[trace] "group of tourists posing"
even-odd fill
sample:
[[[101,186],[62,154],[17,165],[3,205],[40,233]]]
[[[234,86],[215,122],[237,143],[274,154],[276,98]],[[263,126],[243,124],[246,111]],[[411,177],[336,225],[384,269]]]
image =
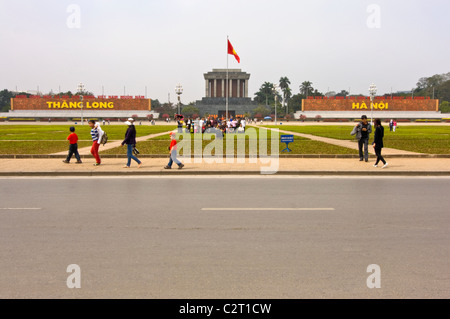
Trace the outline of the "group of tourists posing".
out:
[[[219,118],[212,118],[212,117],[192,119],[190,117],[186,119],[181,115],[174,115],[177,122],[178,133],[183,133],[183,123],[185,123],[185,133],[213,133],[219,130],[222,134],[231,133],[245,133],[246,122],[245,118],[231,118],[227,120]]]

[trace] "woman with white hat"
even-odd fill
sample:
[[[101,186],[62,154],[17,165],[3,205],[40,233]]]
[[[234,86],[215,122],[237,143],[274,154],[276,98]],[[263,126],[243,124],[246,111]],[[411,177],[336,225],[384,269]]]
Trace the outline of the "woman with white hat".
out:
[[[136,130],[134,125],[130,121],[126,121],[125,124],[128,125],[128,128],[125,135],[125,138],[121,144],[122,147],[125,144],[127,144],[127,162],[126,166],[123,167],[126,168],[130,168],[131,163],[131,159],[132,159],[138,163],[138,168],[142,167],[142,162],[136,157],[133,154],[133,147],[136,143]]]

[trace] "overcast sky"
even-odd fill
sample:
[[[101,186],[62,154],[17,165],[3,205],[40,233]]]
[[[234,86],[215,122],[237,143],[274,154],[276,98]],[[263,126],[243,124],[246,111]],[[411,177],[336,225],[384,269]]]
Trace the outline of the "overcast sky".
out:
[[[185,103],[200,99],[205,95],[203,74],[213,69],[226,67],[226,40],[227,34],[241,59],[240,65],[230,55],[228,67],[241,69],[251,74],[248,91],[252,98],[264,81],[277,82],[282,75],[290,78],[293,94],[298,93],[300,83],[308,79],[320,91],[350,89],[352,94],[366,94],[371,81],[377,85],[381,94],[401,90],[411,90],[420,77],[450,72],[449,0],[290,0],[271,1],[261,0],[88,0],[84,1],[46,0],[0,0],[0,89],[36,90],[37,86],[45,93],[51,90],[75,91],[80,80],[88,90],[99,96],[104,85],[105,95],[123,95],[125,86],[127,95],[144,95],[147,86],[148,97],[166,102],[170,93],[171,101],[175,100],[174,87],[180,82],[184,89],[182,99]]]

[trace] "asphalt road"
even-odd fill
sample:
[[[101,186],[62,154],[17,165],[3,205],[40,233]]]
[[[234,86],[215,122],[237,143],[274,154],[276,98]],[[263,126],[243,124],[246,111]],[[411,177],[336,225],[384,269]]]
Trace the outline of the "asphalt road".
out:
[[[450,298],[450,219],[449,178],[283,178],[271,177],[251,178],[211,177],[204,178],[167,177],[139,178],[0,179],[0,298],[277,298]],[[69,264],[78,264],[81,270],[81,289],[69,289],[66,284]],[[370,264],[380,265],[381,288],[369,289],[366,284]]]

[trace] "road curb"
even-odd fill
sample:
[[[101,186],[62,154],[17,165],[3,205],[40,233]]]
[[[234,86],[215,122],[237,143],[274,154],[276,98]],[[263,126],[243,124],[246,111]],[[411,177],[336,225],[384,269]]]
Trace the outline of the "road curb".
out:
[[[205,176],[212,175],[240,175],[253,176],[258,175],[281,176],[450,176],[450,171],[391,171],[387,170],[371,171],[280,171],[273,174],[263,174],[260,170],[246,171],[213,171],[181,170],[176,169],[172,170],[150,171],[129,171],[125,172],[119,171],[86,171],[74,172],[58,171],[12,172],[0,172],[0,177],[60,177],[91,177],[114,176],[118,177],[137,176],[184,176],[201,175]]]
[[[295,159],[356,159],[360,156],[356,154],[297,154],[293,155],[283,154],[279,154],[278,158]],[[30,154],[22,154],[18,155],[4,154],[0,154],[0,159],[63,159],[67,157],[67,155]],[[384,158],[410,158],[415,159],[419,158],[430,159],[446,159],[450,158],[450,154],[419,154],[415,155],[409,154],[393,154],[391,155],[383,155]],[[139,158],[167,158],[168,154],[150,154],[148,155],[139,155]],[[126,154],[106,155],[99,154],[103,158],[127,158]],[[268,157],[273,158],[270,156],[251,156],[247,155],[243,156],[237,156],[235,155],[231,158],[248,158],[253,157],[264,158]],[[94,158],[90,155],[80,155],[80,157],[84,159],[89,158]],[[201,156],[204,158],[217,158],[214,156]],[[369,158],[376,158],[376,155],[369,155]],[[177,156],[180,159],[187,158],[182,156]],[[191,158],[195,158],[195,155],[191,155]],[[223,156],[224,160],[228,156]]]

